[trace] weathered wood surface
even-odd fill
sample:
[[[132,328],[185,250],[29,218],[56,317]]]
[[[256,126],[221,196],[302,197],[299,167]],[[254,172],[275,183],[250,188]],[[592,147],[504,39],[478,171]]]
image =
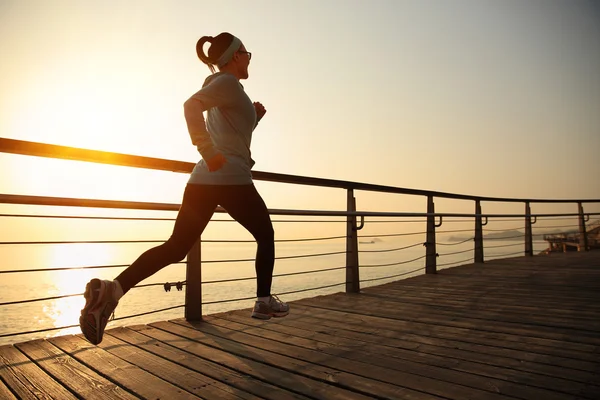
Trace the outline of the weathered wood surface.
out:
[[[191,324],[182,319],[108,330],[100,347],[91,345],[78,335],[39,340],[0,347],[0,398],[179,399],[201,398],[214,399],[514,399],[551,400],[574,399],[600,399],[600,251],[499,260],[480,265],[467,265],[363,290],[361,294],[347,295],[342,293],[295,301],[289,317],[264,321],[249,319],[250,310],[244,310],[206,316],[204,322]]]

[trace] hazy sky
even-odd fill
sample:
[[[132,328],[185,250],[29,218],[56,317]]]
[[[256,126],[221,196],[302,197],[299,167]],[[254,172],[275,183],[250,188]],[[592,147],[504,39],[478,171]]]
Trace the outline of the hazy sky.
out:
[[[252,148],[257,170],[478,195],[527,198],[600,198],[599,162],[600,146],[600,2],[578,0],[545,0],[357,1],[353,0],[245,1],[124,1],[0,0],[0,137],[5,137],[197,162],[199,156],[189,140],[181,104],[200,87],[209,70],[196,58],[195,43],[199,37],[228,31],[241,38],[252,55],[249,80],[243,82],[252,101],[261,101],[269,111],[254,133]],[[179,201],[187,177],[133,172],[111,167],[94,168],[73,162],[43,162],[34,158],[0,155],[0,192],[75,195],[82,195],[153,201]],[[267,191],[268,204],[277,206],[277,193]]]

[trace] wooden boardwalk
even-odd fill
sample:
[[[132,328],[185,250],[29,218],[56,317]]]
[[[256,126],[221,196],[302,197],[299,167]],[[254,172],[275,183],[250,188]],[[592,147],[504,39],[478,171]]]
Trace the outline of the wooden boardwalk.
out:
[[[535,400],[600,399],[600,251],[516,258],[458,267],[364,290],[360,295],[336,294],[292,302],[292,315],[278,320],[259,321],[249,318],[249,309],[208,316],[202,323],[192,324],[179,320],[108,330],[100,347],[93,346],[78,336],[66,336],[0,347],[0,398],[169,399],[396,399],[531,399]]]

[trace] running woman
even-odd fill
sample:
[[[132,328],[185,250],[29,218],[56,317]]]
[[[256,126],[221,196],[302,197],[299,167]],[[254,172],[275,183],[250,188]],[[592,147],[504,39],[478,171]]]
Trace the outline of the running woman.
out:
[[[253,184],[251,169],[254,163],[251,157],[250,147],[253,131],[267,111],[260,102],[252,102],[245,92],[240,80],[249,78],[248,69],[252,55],[238,38],[225,31],[215,37],[205,36],[199,39],[196,46],[197,54],[201,61],[209,67],[211,74],[206,79],[202,88],[184,103],[184,114],[192,143],[197,147],[201,157],[189,178],[171,236],[166,242],[145,252],[132,264],[113,280],[93,279],[87,284],[84,295],[86,301],[79,320],[82,333],[92,344],[99,344],[110,316],[116,308],[121,297],[137,284],[168,265],[183,260],[210,220],[217,206],[221,206],[238,222],[252,234],[257,243],[255,266],[257,282],[256,300],[252,314],[254,318],[265,319],[287,316],[290,307],[271,293],[275,254],[273,226],[266,205]],[[210,45],[206,55],[203,47],[208,43]]]

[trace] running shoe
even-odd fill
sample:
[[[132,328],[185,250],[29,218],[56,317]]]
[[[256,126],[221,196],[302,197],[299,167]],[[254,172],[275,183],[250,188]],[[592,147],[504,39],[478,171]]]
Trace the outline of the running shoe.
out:
[[[104,331],[111,315],[114,311],[118,304],[118,301],[114,300],[115,284],[113,281],[96,279],[92,279],[86,286],[84,296],[87,302],[81,312],[79,323],[81,330],[84,335],[92,344],[97,345],[102,341]]]
[[[283,317],[289,314],[290,309],[289,305],[283,302],[276,296],[272,295],[268,303],[260,301],[256,301],[252,314],[252,317],[258,319],[267,320],[273,317]]]

